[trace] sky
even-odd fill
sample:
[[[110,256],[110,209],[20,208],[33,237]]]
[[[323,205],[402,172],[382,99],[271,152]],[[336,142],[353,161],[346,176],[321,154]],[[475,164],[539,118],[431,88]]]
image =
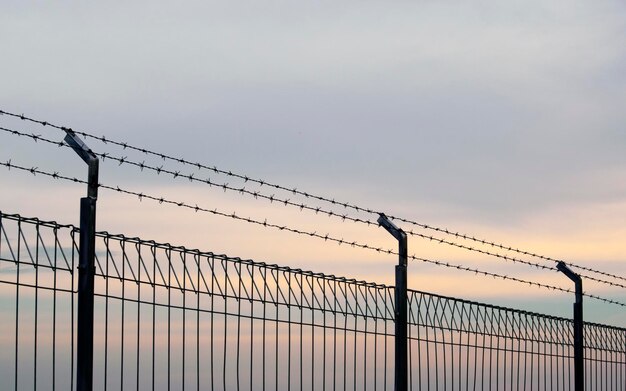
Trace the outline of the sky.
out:
[[[623,276],[626,272],[626,129],[626,15],[622,1],[399,1],[395,2],[191,1],[180,4],[157,1],[37,4],[5,0],[0,18],[1,63],[0,109],[28,116],[279,184],[528,250]],[[378,254],[173,207],[101,190],[98,208],[98,229],[305,269],[392,284],[394,256]],[[104,161],[101,166],[101,182],[198,205],[389,248],[395,247],[394,239],[380,228],[362,227],[205,186]],[[409,265],[409,288],[563,316],[571,316],[571,296],[415,262]],[[78,199],[85,194],[84,186],[0,169],[0,211],[78,224]],[[419,257],[442,260],[570,288],[567,278],[413,238],[409,239],[409,252]],[[85,177],[85,166],[71,151],[0,133],[0,160]],[[626,326],[625,308],[589,300],[585,310],[587,320]],[[62,133],[0,115],[0,126],[62,140]],[[93,149],[161,166],[164,162],[87,139]],[[626,302],[625,290],[588,283],[588,292]],[[234,178],[190,170],[200,177],[242,187]],[[190,167],[168,165],[187,173]]]

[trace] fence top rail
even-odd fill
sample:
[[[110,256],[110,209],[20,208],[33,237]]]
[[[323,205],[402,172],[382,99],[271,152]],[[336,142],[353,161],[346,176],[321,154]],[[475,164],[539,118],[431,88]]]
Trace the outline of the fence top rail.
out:
[[[184,246],[158,242],[153,240],[148,240],[133,236],[129,236],[122,234],[113,234],[106,231],[98,231],[95,236],[105,239],[109,239],[118,240],[139,245],[143,245],[170,251],[180,252],[187,254],[208,257],[253,266],[262,267],[286,273],[296,273],[312,277],[336,281],[374,288],[385,289],[392,289],[393,286],[365,281],[361,280],[295,268],[248,259],[244,259],[237,257],[233,257],[223,254],[219,254],[194,248],[188,248]],[[54,221],[47,221],[36,218],[24,217],[19,214],[9,214],[5,213],[0,210],[0,218],[5,218],[24,223],[28,223],[51,228],[66,228],[76,233],[80,232],[80,228],[70,224],[60,224]]]
[[[263,262],[250,259],[244,259],[223,254],[217,254],[209,251],[205,251],[195,248],[188,248],[184,246],[158,242],[151,240],[142,239],[138,237],[132,237],[121,234],[112,234],[106,231],[100,231],[95,233],[97,237],[123,241],[139,245],[144,245],[165,250],[206,257],[229,261],[252,266],[262,267],[288,273],[295,273],[313,277],[348,283],[375,288],[380,288],[384,289],[393,288],[392,286],[360,280],[318,272]],[[72,227],[74,231],[78,232],[80,228]]]
[[[553,315],[544,314],[536,312],[489,304],[471,300],[458,298],[412,289],[408,289],[409,294],[414,294],[430,296],[430,297],[443,300],[448,300],[467,305],[472,305],[496,311],[504,311],[524,316],[529,316],[535,318],[543,318],[547,320],[553,321],[572,322],[572,319]],[[584,321],[585,327],[597,327],[605,329],[610,329],[613,331],[626,333],[626,327],[622,327],[589,322]]]
[[[106,231],[98,231],[95,236],[105,239],[110,239],[133,243],[137,245],[143,245],[166,250],[207,257],[253,266],[266,268],[286,273],[295,273],[317,278],[381,289],[394,289],[394,286],[328,274],[273,264],[220,254],[168,243],[162,243],[151,240],[147,240],[122,234],[112,234]],[[496,311],[504,311],[521,315],[547,319],[553,321],[571,322],[572,319],[490,304],[411,289],[408,289],[410,294],[426,295],[437,299],[453,301],[465,305],[472,305]],[[71,224],[61,224],[54,221],[48,221],[30,217],[24,217],[19,214],[10,214],[0,211],[0,219],[6,219],[43,226],[55,229],[66,228],[74,232],[80,232],[79,228]],[[626,333],[626,328],[589,322],[585,322],[585,326],[609,329],[615,332]]]
[[[65,224],[57,223],[56,221],[52,221],[42,220],[38,218],[34,217],[24,217],[18,214],[13,214],[5,213],[0,210],[0,218],[5,219],[33,224],[46,227],[59,229],[60,228],[67,228],[72,230],[77,229],[74,225],[70,224]]]

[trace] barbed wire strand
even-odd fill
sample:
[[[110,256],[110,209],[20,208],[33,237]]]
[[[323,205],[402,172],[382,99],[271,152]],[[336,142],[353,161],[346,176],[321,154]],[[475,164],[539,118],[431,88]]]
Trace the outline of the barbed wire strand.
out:
[[[160,204],[167,204],[200,212],[204,212],[269,228],[285,231],[304,236],[314,237],[335,243],[339,245],[345,244],[349,246],[391,255],[400,255],[397,251],[390,249],[386,250],[380,247],[375,247],[367,244],[336,238],[328,234],[324,235],[287,226],[270,223],[266,220],[262,221],[239,216],[235,212],[231,214],[222,212],[216,209],[209,209],[179,201],[175,201],[141,192],[140,193],[122,188],[118,186],[110,186],[99,183],[98,187],[128,195],[136,196],[140,201],[144,199],[156,201]],[[570,289],[564,288],[510,276],[481,270],[447,262],[428,259],[411,255],[407,257],[412,260],[481,275],[519,283],[531,286],[558,291],[565,293],[575,293]],[[65,176],[56,171],[52,173],[41,170],[37,167],[28,168],[15,164],[9,159],[7,162],[0,162],[0,164],[8,169],[16,169],[36,175],[44,175],[55,179],[68,181],[76,183],[87,184],[84,180]],[[626,307],[626,303],[587,293],[582,295],[610,304]]]
[[[44,126],[49,126],[63,131],[70,130],[84,137],[93,139],[103,143],[116,145],[126,149],[132,150],[182,164],[191,166],[236,178],[249,182],[283,191],[339,206],[361,212],[378,215],[384,212],[358,206],[348,202],[344,202],[292,188],[287,187],[227,170],[220,169],[215,166],[208,166],[198,162],[192,162],[183,158],[178,158],[126,143],[80,131],[75,131],[70,128],[53,124],[47,121],[38,120],[24,115],[5,111],[0,109],[0,115],[5,115]],[[527,256],[543,260],[557,263],[563,260],[520,249],[507,245],[457,232],[444,228],[434,226],[386,213],[389,218],[395,220],[425,229],[462,239]],[[567,263],[572,267],[589,272],[625,281],[626,277],[613,274],[572,263]],[[429,237],[410,230],[404,230],[407,234],[424,238]],[[448,244],[443,241],[439,243]]]
[[[347,221],[374,226],[379,226],[376,221],[357,218],[318,207],[314,207],[303,203],[298,203],[256,191],[249,190],[244,187],[238,188],[225,183],[214,182],[209,179],[198,178],[191,174],[186,174],[160,167],[152,166],[143,162],[137,162],[124,157],[119,157],[105,153],[92,152],[104,160],[109,159],[117,162],[121,165],[129,165],[137,167],[143,172],[144,169],[155,172],[159,175],[162,173],[171,175],[174,179],[178,178],[201,183],[228,191],[251,196],[257,199],[263,199],[283,205],[295,207],[301,210],[306,210],[341,219],[341,221]],[[439,244],[444,244],[461,249],[500,259],[506,261],[546,270],[553,270],[552,267],[506,255],[492,252],[429,235],[409,231],[410,234]],[[29,134],[0,126],[0,130],[16,135],[32,139],[36,142],[41,141],[57,146],[70,148],[70,146],[61,141],[54,141],[37,134]],[[578,274],[583,278],[610,286],[626,289],[626,285],[621,284],[582,274]]]

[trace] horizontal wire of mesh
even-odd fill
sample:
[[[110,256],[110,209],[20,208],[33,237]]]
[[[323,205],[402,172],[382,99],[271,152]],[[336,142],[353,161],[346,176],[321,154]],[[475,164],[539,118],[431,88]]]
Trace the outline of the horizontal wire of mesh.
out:
[[[394,288],[386,286],[245,260],[108,233],[96,234],[94,364],[94,389],[186,390],[393,390],[394,314]],[[415,390],[495,390],[508,389],[573,390],[573,321],[409,290],[409,386]],[[75,227],[0,213],[0,326],[2,331],[0,367],[4,389],[44,389],[73,390],[75,377],[76,305],[78,231]],[[585,328],[586,390],[626,390],[626,329],[586,323]]]

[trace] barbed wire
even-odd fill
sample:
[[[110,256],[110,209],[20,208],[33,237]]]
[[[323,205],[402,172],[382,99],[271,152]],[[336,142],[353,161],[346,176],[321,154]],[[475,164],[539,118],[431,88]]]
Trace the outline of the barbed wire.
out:
[[[212,187],[220,188],[225,191],[229,191],[254,197],[256,199],[263,199],[271,202],[314,212],[333,217],[339,218],[343,221],[348,221],[376,226],[378,225],[375,221],[357,218],[345,214],[341,214],[324,208],[311,206],[307,204],[294,202],[289,199],[281,198],[274,195],[268,195],[259,191],[254,191],[250,190],[245,187],[235,187],[225,183],[214,182],[210,178],[206,179],[195,177],[194,174],[187,174],[176,171],[160,166],[153,166],[144,162],[138,162],[124,157],[120,157],[106,153],[101,153],[90,151],[105,161],[108,159],[119,163],[119,165],[128,165],[138,167],[142,172],[144,169],[157,173],[157,175],[164,174],[171,175],[173,179],[186,179],[192,182],[196,182],[206,184]],[[21,136],[32,139],[36,142],[40,141],[61,147],[72,148],[62,141],[56,141],[46,138],[41,135],[32,133],[30,134],[0,126],[0,130],[14,135]]]
[[[290,188],[252,177],[220,169],[215,166],[211,167],[198,162],[192,162],[182,158],[178,158],[144,148],[134,146],[124,142],[107,139],[103,136],[99,137],[85,132],[73,131],[85,137],[93,139],[108,144],[116,145],[128,149],[159,157],[159,158],[211,171],[217,173],[244,180],[244,184],[249,182],[287,192],[324,202],[361,212],[378,215],[383,212],[361,207],[352,203],[338,201],[299,190],[295,188]],[[389,218],[428,230],[434,231],[466,240],[519,254],[557,263],[563,260],[546,256],[533,252],[523,250],[473,236],[422,223],[390,214],[386,214]],[[0,115],[7,115],[44,126],[49,126],[64,131],[72,129],[36,119],[20,114],[0,110]],[[620,280],[626,281],[626,277],[571,263],[570,265],[578,269]],[[404,230],[407,234],[429,239],[428,235],[420,234],[411,230]],[[445,241],[440,243],[449,244]]]
[[[219,183],[206,179],[198,178],[193,175],[170,170],[162,166],[158,167],[149,165],[144,162],[137,162],[124,157],[119,157],[106,153],[91,152],[105,160],[109,159],[117,162],[121,165],[129,165],[155,172],[159,175],[162,173],[170,175],[174,178],[184,178],[190,181],[202,183],[228,191],[251,196],[257,199],[263,199],[280,204],[314,212],[341,219],[341,221],[346,221],[369,225],[378,226],[377,222],[371,220],[356,218],[345,214],[341,214],[323,208],[310,206],[304,203],[298,203],[256,191],[249,190],[244,187],[239,188],[230,186],[226,183]],[[480,249],[433,236],[407,230],[408,234],[437,243],[447,245],[468,251],[490,256],[506,261],[545,270],[554,270],[552,267],[510,256]],[[40,141],[61,147],[71,147],[61,141],[54,141],[37,134],[29,134],[0,126],[0,130],[19,136],[29,138],[36,142]],[[610,286],[626,289],[626,285],[621,284],[586,275],[581,273],[580,276],[586,279]]]
[[[400,255],[397,251],[372,246],[368,244],[336,238],[327,234],[323,235],[318,233],[268,222],[266,218],[262,221],[247,217],[238,216],[235,212],[231,213],[222,212],[216,209],[209,209],[179,201],[175,201],[141,192],[137,192],[125,189],[118,186],[113,187],[100,183],[98,187],[128,195],[136,196],[141,201],[145,199],[156,201],[160,204],[167,204],[192,210],[196,212],[204,212],[265,227],[293,233],[299,235],[312,237],[335,243],[339,245],[345,244],[349,246],[391,255]],[[412,260],[467,272],[520,283],[531,286],[568,293],[575,293],[570,289],[545,284],[497,273],[489,272],[461,265],[418,257],[413,254],[407,257]],[[15,164],[10,159],[6,162],[0,162],[0,164],[10,170],[15,169],[37,175],[43,175],[55,179],[68,181],[76,183],[87,184],[87,181],[72,177],[65,176],[56,171],[52,173],[41,170],[37,167],[26,167]],[[626,307],[626,303],[587,293],[582,295],[610,304]]]

